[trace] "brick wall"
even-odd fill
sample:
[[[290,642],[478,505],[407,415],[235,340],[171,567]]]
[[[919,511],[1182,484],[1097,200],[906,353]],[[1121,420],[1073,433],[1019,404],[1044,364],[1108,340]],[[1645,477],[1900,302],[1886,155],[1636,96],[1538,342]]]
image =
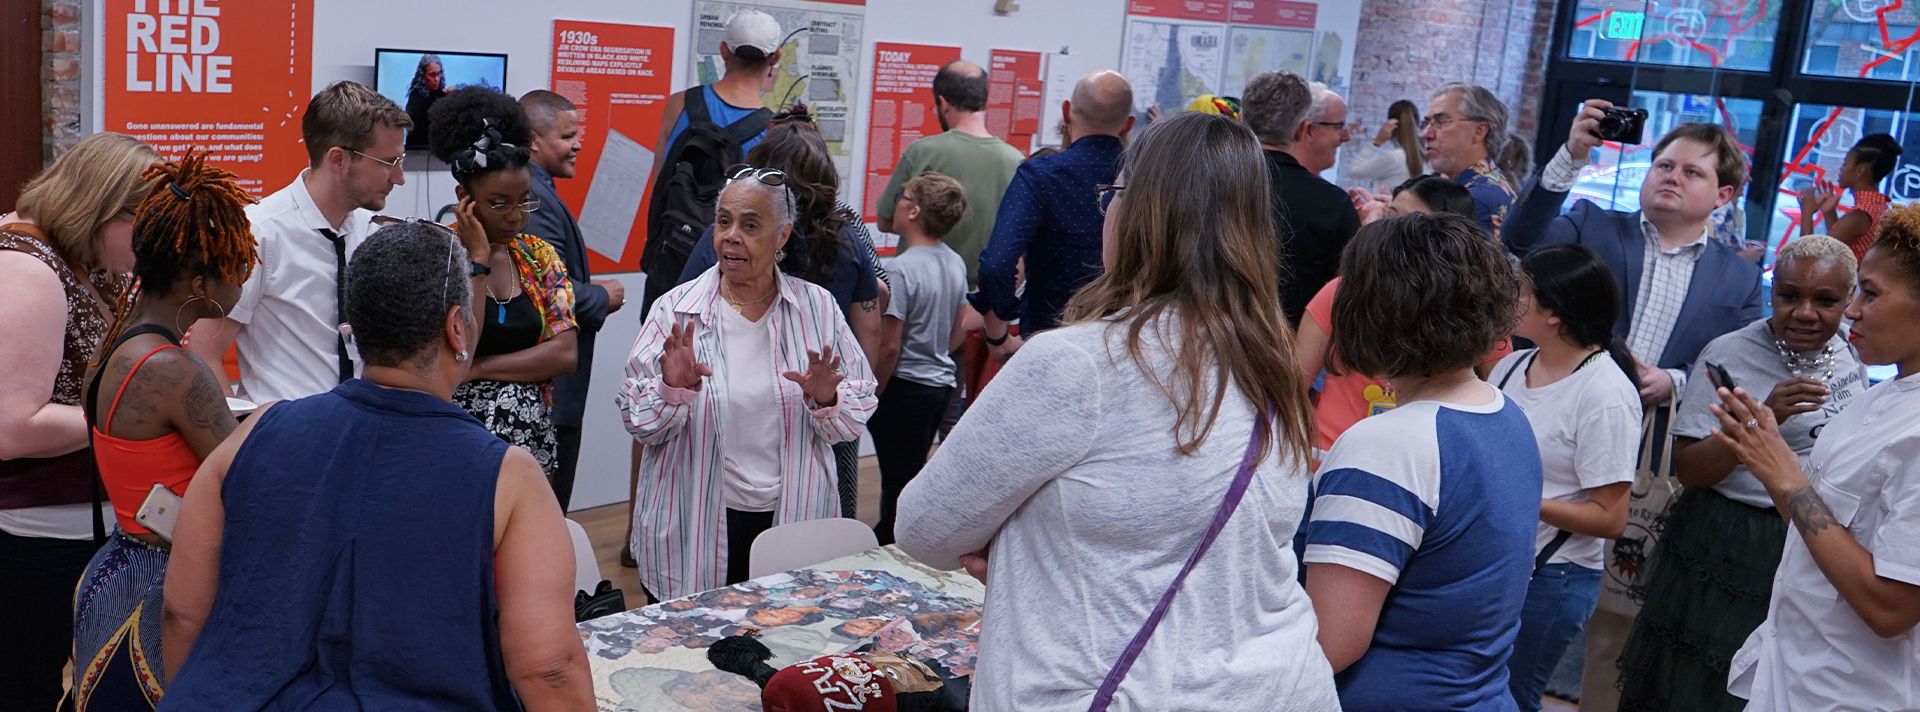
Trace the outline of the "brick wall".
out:
[[[44,12],[42,46],[43,67],[42,80],[43,161],[49,164],[71,148],[81,139],[81,81],[82,45],[81,0],[40,0]]]
[[[1356,43],[1349,117],[1367,127],[1368,136],[1355,136],[1356,142],[1370,137],[1394,101],[1407,98],[1424,110],[1431,89],[1452,81],[1471,81],[1489,88],[1509,106],[1512,124],[1507,128],[1531,139],[1537,123],[1555,0],[1364,0]]]

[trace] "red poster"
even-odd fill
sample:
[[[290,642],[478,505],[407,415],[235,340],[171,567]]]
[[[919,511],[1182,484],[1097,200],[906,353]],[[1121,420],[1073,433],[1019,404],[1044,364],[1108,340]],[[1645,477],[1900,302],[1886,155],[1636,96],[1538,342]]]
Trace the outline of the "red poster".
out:
[[[1318,6],[1311,3],[1286,0],[1231,0],[1230,22],[1288,28],[1315,29]]]
[[[942,132],[933,106],[932,79],[942,66],[961,57],[961,48],[879,42],[876,46],[864,192],[866,205],[863,214],[868,222],[878,221],[877,199],[889,181],[900,154],[909,143],[923,136]],[[883,254],[892,254],[892,247],[879,250]]]
[[[673,70],[673,28],[558,20],[553,25],[551,88],[577,105],[583,140],[575,179],[557,181],[558,194],[578,218],[593,272],[637,272],[646,236],[646,209],[650,177],[657,141]]]
[[[1011,50],[992,50],[989,70],[989,95],[986,107],[986,121],[989,132],[1026,153],[1032,151],[1033,137],[1038,131],[1043,90],[1041,53]]]
[[[301,140],[300,121],[311,94],[311,55],[312,0],[104,0],[104,44],[103,102],[104,130],[129,134],[154,146],[164,156],[173,160],[192,148],[211,152],[213,162],[237,174],[241,185],[260,198],[284,186],[309,164]]]
[[[1129,0],[1129,14],[1168,18],[1207,21],[1225,21],[1228,16],[1228,5],[1230,0]]]

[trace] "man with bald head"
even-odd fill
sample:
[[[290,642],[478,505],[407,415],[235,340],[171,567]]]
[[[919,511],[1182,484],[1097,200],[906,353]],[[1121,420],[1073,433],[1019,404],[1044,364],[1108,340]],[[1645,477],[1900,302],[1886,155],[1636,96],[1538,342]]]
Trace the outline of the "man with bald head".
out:
[[[1001,198],[1024,156],[1015,148],[992,135],[986,128],[985,111],[989,88],[988,74],[979,66],[961,59],[944,65],[933,79],[934,107],[943,133],[918,139],[905,147],[885,189],[877,198],[878,228],[893,234],[896,205],[907,181],[929,170],[953,178],[964,187],[970,207],[943,241],[961,255],[967,265],[969,280],[977,279],[980,253],[987,244]]]
[[[1075,292],[1102,272],[1102,216],[1097,186],[1115,183],[1124,138],[1133,126],[1133,91],[1127,80],[1114,70],[1098,70],[1081,78],[1061,108],[1067,131],[1067,147],[1060,153],[1027,161],[1018,168],[1002,199],[989,244],[980,257],[979,290],[972,300],[985,319],[983,336],[997,358],[1003,361],[1018,350],[1023,338],[1008,334],[1008,322],[1020,318],[1021,333],[1028,336],[1057,326],[1064,307]],[[1016,295],[1016,264],[1024,255],[1027,281],[1025,291]]]

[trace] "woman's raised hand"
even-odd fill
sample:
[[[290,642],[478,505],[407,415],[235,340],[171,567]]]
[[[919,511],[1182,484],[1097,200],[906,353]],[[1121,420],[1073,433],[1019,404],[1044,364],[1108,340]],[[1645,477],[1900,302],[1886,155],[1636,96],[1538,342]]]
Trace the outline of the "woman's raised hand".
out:
[[[713,375],[710,369],[696,360],[693,347],[694,328],[691,323],[685,324],[675,323],[666,341],[661,358],[661,372],[664,383],[669,387],[696,391],[701,386],[701,378]]]
[[[831,346],[824,346],[820,352],[808,351],[809,359],[808,370],[804,373],[793,371],[783,372],[783,377],[800,385],[808,397],[821,407],[831,407],[837,404],[837,387],[844,379],[841,370],[841,359],[835,356]]]
[[[477,204],[470,195],[460,199],[456,209],[456,220],[455,231],[461,242],[468,252],[469,260],[486,264],[491,254],[491,249],[485,228],[481,223],[475,213]]]

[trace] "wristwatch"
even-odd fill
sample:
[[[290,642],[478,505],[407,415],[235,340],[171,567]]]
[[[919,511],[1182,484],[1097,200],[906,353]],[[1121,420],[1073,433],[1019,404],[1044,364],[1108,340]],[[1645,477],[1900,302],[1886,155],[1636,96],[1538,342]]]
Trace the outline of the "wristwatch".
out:
[[[997,339],[986,336],[983,330],[982,337],[986,344],[990,346],[997,347],[1002,345],[1006,342],[1010,335],[1010,331],[1008,334],[1004,334]]]
[[[491,266],[475,261],[470,261],[469,268],[469,278],[490,275],[492,271]]]

